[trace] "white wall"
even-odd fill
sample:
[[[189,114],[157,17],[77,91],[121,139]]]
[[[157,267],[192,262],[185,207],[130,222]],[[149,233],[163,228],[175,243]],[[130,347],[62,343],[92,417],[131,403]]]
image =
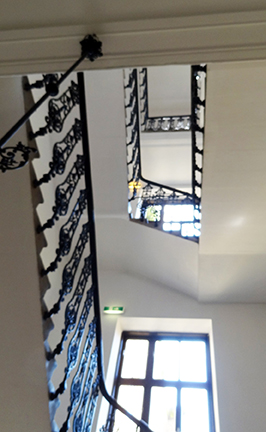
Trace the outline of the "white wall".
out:
[[[190,97],[191,89],[191,70],[190,65],[174,65],[170,66],[149,67],[147,71],[148,75],[148,91],[149,113],[149,117],[165,116],[190,115],[191,111],[191,101]]]
[[[42,332],[37,267],[30,185],[29,166],[17,171],[0,173],[0,221],[1,225],[0,234],[0,320],[1,324],[0,341],[1,352],[0,359],[0,407],[1,431],[27,432],[31,431],[48,432],[50,428],[49,420],[47,390]],[[23,113],[24,108],[23,103],[20,78],[0,78],[0,128],[2,136]],[[10,141],[10,145],[15,145],[18,139],[22,139],[26,143],[25,134],[21,133],[17,138]]]
[[[265,367],[266,353],[265,339],[266,319],[266,305],[252,304],[248,305],[240,304],[200,304],[196,301],[144,279],[139,279],[126,274],[112,272],[100,273],[99,284],[100,282],[101,308],[107,305],[121,305],[125,307],[125,317],[196,318],[212,319],[214,340],[220,421],[221,432],[260,432],[265,429],[266,415],[265,407],[266,385],[266,371]],[[103,336],[106,364],[110,351],[117,318],[113,316],[102,315]]]
[[[191,131],[186,132],[164,133],[141,133],[140,137],[141,143],[141,157],[142,173],[143,177],[165,185],[190,192],[191,188]],[[150,67],[147,69],[148,79],[148,95],[149,117],[186,115],[190,115],[191,111],[191,69],[190,65],[181,65],[175,66],[166,66]]]

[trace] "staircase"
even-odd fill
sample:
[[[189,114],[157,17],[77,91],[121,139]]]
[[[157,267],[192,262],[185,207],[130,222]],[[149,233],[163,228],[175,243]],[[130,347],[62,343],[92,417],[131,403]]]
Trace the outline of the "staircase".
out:
[[[248,424],[249,420],[245,415],[247,402],[251,411],[257,413],[258,432],[264,423],[263,399],[265,378],[260,362],[264,355],[260,332],[265,323],[265,305],[201,304],[193,300],[199,298],[205,301],[265,302],[264,237],[263,216],[265,212],[263,195],[264,173],[264,126],[265,62],[255,64],[210,65],[207,92],[208,101],[206,131],[202,208],[202,233],[200,245],[128,222],[127,211],[126,160],[122,77],[122,70],[102,71],[91,71],[85,74],[89,132],[95,202],[97,248],[99,267],[99,281],[104,294],[104,304],[116,300],[127,302],[127,317],[159,317],[214,318],[217,376],[222,427],[231,432],[234,424]],[[1,402],[4,409],[3,423],[11,430],[30,430],[49,431],[44,367],[39,315],[38,278],[31,213],[29,169],[7,173],[2,178],[2,225],[12,227],[1,243],[2,268],[1,277],[3,326],[9,330],[2,335],[8,362],[2,364],[3,384],[6,391]],[[103,317],[105,360],[107,366],[116,322]],[[55,256],[56,244],[46,229],[45,236],[52,249],[43,248],[41,255],[43,268],[47,268]],[[40,223],[44,224],[51,215],[54,196],[48,192],[49,212],[40,204],[37,210]],[[48,157],[51,153],[47,146],[40,143],[39,147],[46,164],[45,168],[39,158],[34,161],[34,170],[47,170]],[[1,96],[9,102],[8,84],[12,92],[19,92],[20,82],[14,78],[2,87],[8,92]],[[251,364],[253,372],[260,371],[254,390],[249,378]],[[48,289],[45,299],[48,311],[55,302]],[[49,274],[49,282],[52,287],[62,281],[55,274]],[[234,381],[237,372],[238,385],[228,389],[226,383]],[[230,95],[240,94],[245,87],[244,100]],[[62,424],[66,419],[59,415],[55,423]],[[49,187],[42,185],[42,193],[44,197]],[[54,347],[57,341],[49,338],[49,345]],[[8,107],[7,102],[1,118],[5,118]],[[254,394],[254,405],[249,395],[247,400],[248,391]],[[59,230],[56,222],[54,228],[58,240]],[[19,419],[11,418],[17,409]],[[18,118],[23,107],[21,98],[19,109]],[[52,178],[53,191],[58,183]],[[232,102],[216,104],[224,99]],[[228,408],[234,404],[234,414]],[[1,129],[8,129],[5,121]],[[20,186],[14,190],[14,182]],[[17,104],[11,103],[12,111]],[[136,308],[136,295],[139,300]],[[243,183],[246,187],[242,194]],[[62,218],[60,224],[67,219]]]
[[[36,208],[39,221],[37,228],[38,236],[44,237],[46,246],[39,251],[41,260],[42,312],[44,323],[46,366],[48,382],[49,406],[52,431],[90,432],[92,430],[99,392],[113,405],[145,430],[151,431],[144,422],[136,419],[121,407],[106,391],[102,361],[102,343],[94,223],[94,216],[87,128],[84,74],[71,75],[61,86],[59,95],[50,99],[48,104],[31,116],[31,127],[30,138],[35,139],[41,158],[33,163],[36,178],[33,182],[34,187],[39,189],[44,201]],[[38,91],[34,89],[42,82],[42,77],[30,76],[29,85],[36,103]],[[45,77],[44,80],[54,81],[60,77]]]

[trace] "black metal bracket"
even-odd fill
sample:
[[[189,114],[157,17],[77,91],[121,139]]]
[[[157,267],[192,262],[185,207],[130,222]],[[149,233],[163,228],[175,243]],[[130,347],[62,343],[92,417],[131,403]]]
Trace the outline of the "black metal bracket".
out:
[[[58,93],[60,85],[81,62],[86,58],[93,61],[102,56],[102,43],[95,34],[85,36],[83,40],[80,42],[81,46],[81,55],[77,61],[63,74],[58,78],[57,74],[50,74],[44,75],[44,78],[27,87],[27,89],[36,88],[41,88],[45,86],[45,93],[14,125],[0,140],[0,168],[2,172],[6,172],[8,170],[12,170],[20,168],[26,165],[29,160],[29,154],[34,150],[30,147],[25,146],[20,142],[15,146],[11,146],[3,150],[3,148],[6,144],[15,134],[29,119],[34,112],[51,96],[56,96]],[[17,161],[16,157],[17,155],[21,155]]]

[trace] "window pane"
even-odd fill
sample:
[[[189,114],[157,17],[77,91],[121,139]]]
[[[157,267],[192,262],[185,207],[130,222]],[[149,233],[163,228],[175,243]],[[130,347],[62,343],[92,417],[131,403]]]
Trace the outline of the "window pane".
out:
[[[175,380],[179,380],[179,342],[170,340],[165,340],[161,341],[156,341],[155,345],[154,360],[153,377],[154,379]]]
[[[209,432],[209,424],[208,401],[208,397],[207,390],[203,389],[183,388],[181,391],[181,432]]]
[[[151,206],[147,207],[145,214],[145,219],[152,222],[159,221],[160,221],[161,217],[161,212],[162,206],[160,205],[153,205],[155,206]]]
[[[205,342],[201,341],[181,341],[180,344],[180,381],[199,382],[207,382],[206,359],[206,346]]]
[[[123,385],[119,387],[118,398],[118,403],[124,408],[137,418],[140,419],[142,414],[144,387],[140,386],[127,386]],[[123,414],[120,411],[116,410],[114,427],[113,430],[115,432],[136,432],[136,427],[135,423],[130,420]]]
[[[122,367],[121,376],[123,378],[145,378],[146,372],[147,363],[148,347],[149,343],[148,340],[128,339],[125,346],[123,363]]]
[[[181,204],[177,205],[165,205],[164,208],[164,222],[176,222],[185,221],[189,222],[194,220],[194,206],[190,204]]]
[[[182,225],[182,229],[181,231],[183,236],[185,236],[192,237],[194,234],[194,224],[192,223],[185,223]]]
[[[181,227],[181,224],[180,223],[172,222],[174,223],[170,223],[166,222],[168,223],[163,223],[163,230],[166,231],[180,231]]]
[[[177,394],[177,389],[170,387],[152,387],[151,392],[151,398],[149,420],[149,427],[155,432],[175,432],[176,428],[176,416]]]

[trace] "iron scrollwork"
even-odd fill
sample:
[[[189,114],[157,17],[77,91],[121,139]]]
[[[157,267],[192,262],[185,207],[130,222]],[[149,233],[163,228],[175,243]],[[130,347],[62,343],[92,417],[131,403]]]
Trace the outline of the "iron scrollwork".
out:
[[[60,432],[66,432],[69,428],[69,421],[80,399],[81,394],[86,370],[88,366],[91,355],[92,348],[95,338],[96,332],[96,328],[95,317],[90,324],[89,329],[79,365],[78,369],[74,377],[71,385],[70,398],[70,404],[68,408],[68,415],[65,421],[60,430]],[[65,383],[68,376],[66,374],[64,379],[60,385],[61,389],[60,394],[64,391],[65,387]],[[55,394],[55,398],[59,392]]]
[[[65,266],[63,271],[62,280],[62,287],[59,292],[59,298],[58,300],[51,309],[51,310],[44,313],[43,318],[45,320],[52,316],[54,314],[58,313],[60,309],[60,303],[64,300],[65,296],[71,292],[73,285],[74,278],[84,250],[89,238],[89,227],[90,225],[88,221],[87,223],[83,225],[82,230],[75,248],[70,260]]]
[[[89,237],[89,233],[90,223],[88,222],[83,225],[81,234],[80,235],[76,246],[70,261],[67,264],[63,272],[63,277],[62,288],[60,291],[61,300],[62,299],[71,292],[76,271],[82,255]]]
[[[65,370],[66,374],[68,374],[75,367],[77,363],[79,350],[83,335],[86,325],[93,300],[94,291],[94,287],[92,286],[87,293],[86,299],[81,314],[78,325],[76,329],[75,333],[70,342],[68,348],[67,362],[67,366]]]
[[[85,289],[89,277],[91,273],[91,258],[90,256],[84,259],[84,265],[81,273],[75,290],[71,300],[68,303],[65,309],[65,317],[64,328],[62,331],[62,338],[53,351],[49,353],[49,360],[53,358],[57,355],[61,353],[63,349],[63,344],[67,339],[68,335],[74,330],[76,323],[79,308]]]
[[[89,404],[85,421],[85,427],[84,432],[91,432],[91,430],[93,422],[95,412],[99,393],[99,388],[100,376],[98,375],[95,380],[92,387]]]
[[[30,133],[30,139],[33,139],[39,136],[43,136],[54,131],[58,133],[62,130],[64,123],[67,117],[75,105],[79,104],[79,93],[78,84],[71,80],[71,84],[65,92],[58,98],[54,98],[50,99],[48,106],[48,114],[45,119],[46,123],[46,126],[42,127],[35,133]]]
[[[146,119],[145,126],[145,132],[166,132],[170,131],[174,132],[179,131],[189,131],[191,128],[191,115],[183,115],[181,116],[176,116],[154,117],[150,117]]]
[[[13,170],[21,168],[27,164],[29,160],[29,156],[31,152],[36,152],[36,149],[26,146],[19,142],[15,147],[11,147],[11,146],[0,148],[0,169],[3,173],[9,170]]]
[[[177,225],[183,229],[176,228],[175,234],[197,241],[200,234],[200,209],[203,145],[203,138],[200,146],[196,140],[196,133],[204,133],[204,119],[205,97],[204,92],[199,93],[199,82],[204,82],[204,77],[198,76],[206,73],[206,67],[192,66],[192,115],[149,118],[148,112],[148,98],[147,71],[144,67],[139,73],[137,69],[125,70],[125,95],[127,150],[129,218],[147,223],[153,222],[153,226],[164,229],[163,221],[159,222],[163,214],[165,205],[177,205],[188,204],[193,206],[193,221],[184,219]],[[142,132],[157,131],[190,131],[192,138],[193,165],[192,170],[192,193],[172,188],[146,179],[142,176],[140,146],[140,130],[142,126]],[[142,123],[140,122],[139,111],[142,117]],[[154,208],[160,205],[162,209]],[[191,228],[183,224],[190,225],[186,222],[190,223]],[[139,75],[141,83],[138,85]]]
[[[59,78],[59,74],[44,74],[42,80],[38,80],[32,84],[26,83],[23,90],[30,90],[34,88],[41,88],[45,87],[46,92],[10,129],[0,140],[0,169],[3,173],[8,170],[12,170],[20,168],[27,164],[30,152],[35,150],[20,143],[16,146],[10,146],[3,149],[8,141],[30,118],[33,113],[51,96],[56,96],[59,91],[59,87],[74,69],[86,58],[93,61],[102,56],[102,43],[95,34],[86,36],[81,42],[81,55],[77,61],[63,74]],[[70,86],[62,96],[57,99],[51,99],[48,106],[48,115],[46,118],[46,126],[42,127],[35,133],[30,133],[28,138],[33,139],[38,136],[42,136],[51,131],[61,132],[65,120],[69,113],[75,105],[79,104],[79,92],[78,85],[72,81]]]
[[[127,161],[128,171],[128,183],[137,184],[139,181],[141,175],[140,168],[140,143],[139,120],[138,98],[137,81],[137,69],[133,69],[129,75],[128,81],[125,85],[125,100],[129,101],[125,104],[127,116],[129,113],[129,120],[126,124],[127,138],[128,136],[126,147],[127,145],[127,155],[128,163]],[[132,195],[129,199],[129,201],[134,200],[136,195],[136,191],[133,187]]]
[[[50,400],[54,400],[59,394],[63,394],[66,387],[66,383],[71,371],[77,366],[79,352],[88,317],[93,300],[94,289],[93,285],[87,293],[87,295],[79,321],[79,322],[74,335],[71,340],[68,347],[67,358],[67,364],[65,370],[65,374],[63,379],[57,390],[49,395]],[[83,352],[77,374],[75,375],[74,380],[77,386],[79,384],[82,376],[82,381],[87,364],[90,358],[90,353],[91,349],[95,336],[95,321],[93,320],[89,327],[89,331],[86,339],[85,346],[87,349],[86,355],[83,350]],[[71,400],[71,405],[68,410],[69,410],[69,415],[67,418],[65,427],[67,426],[71,412],[72,402],[76,400],[76,394],[77,388],[74,386],[71,390],[71,395],[74,397]],[[47,354],[47,359],[51,360],[49,357],[49,351]],[[66,428],[61,430],[67,430]]]
[[[53,210],[53,214],[51,218],[44,224],[37,227],[38,234],[48,228],[50,228],[54,225],[55,221],[59,219],[59,216],[65,216],[68,210],[69,203],[77,185],[82,175],[84,175],[85,170],[84,163],[84,159],[82,155],[78,155],[76,161],[73,166],[71,170],[67,176],[64,182],[57,186],[55,193],[55,205],[52,210]]]
[[[42,80],[38,80],[35,82],[31,84],[29,84],[29,82],[25,83],[24,88],[25,91],[28,91],[32,89],[40,89],[44,87],[47,93],[52,96],[56,96],[57,95],[59,90],[58,83],[59,78],[58,74],[43,74],[43,78]]]
[[[203,144],[200,147],[197,133],[202,134],[202,141],[203,143],[204,128],[205,95],[205,88],[202,93],[202,88],[207,72],[207,66],[196,65],[192,66],[191,79],[191,98],[192,114],[191,129],[193,157],[192,162],[192,168],[193,175],[192,184],[195,207],[200,213],[202,179],[203,165]]]
[[[50,271],[54,271],[57,267],[58,262],[60,262],[63,256],[65,256],[69,253],[71,246],[73,237],[78,225],[79,221],[84,210],[86,206],[87,201],[86,196],[86,190],[81,190],[80,195],[68,220],[61,228],[59,234],[59,247],[56,251],[56,257],[54,261],[49,265],[47,269],[42,271],[42,276],[47,275]]]
[[[44,174],[40,179],[33,182],[34,187],[40,186],[41,184],[49,182],[56,174],[61,175],[63,174],[65,170],[66,164],[72,152],[76,145],[80,140],[82,136],[82,127],[80,119],[75,119],[74,125],[72,127],[62,141],[55,143],[53,150],[53,155],[52,160],[49,165],[50,169],[48,173]]]
[[[82,432],[85,418],[86,409],[88,404],[90,405],[92,401],[92,396],[95,392],[97,388],[97,376],[94,387],[93,383],[93,379],[97,365],[97,358],[98,350],[96,346],[91,358],[90,366],[88,371],[80,404],[73,421],[73,432]],[[89,397],[92,391],[91,399]]]

